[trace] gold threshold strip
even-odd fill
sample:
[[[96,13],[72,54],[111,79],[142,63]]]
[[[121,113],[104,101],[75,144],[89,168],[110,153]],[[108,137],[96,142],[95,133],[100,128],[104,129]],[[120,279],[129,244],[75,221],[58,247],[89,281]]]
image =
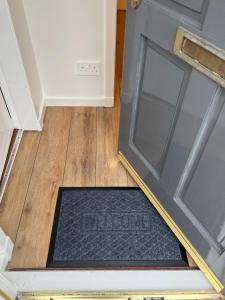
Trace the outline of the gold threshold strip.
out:
[[[68,293],[37,293],[21,293],[18,298],[25,300],[73,300],[71,299],[80,300],[146,300],[178,300],[196,300],[223,299],[223,297],[218,294],[209,291],[195,292],[190,291],[188,292],[168,292],[157,292],[135,293],[118,293],[114,292],[102,293],[72,293],[74,292]]]
[[[0,291],[0,299],[8,300],[12,300],[12,298],[6,294],[6,293],[1,290]]]

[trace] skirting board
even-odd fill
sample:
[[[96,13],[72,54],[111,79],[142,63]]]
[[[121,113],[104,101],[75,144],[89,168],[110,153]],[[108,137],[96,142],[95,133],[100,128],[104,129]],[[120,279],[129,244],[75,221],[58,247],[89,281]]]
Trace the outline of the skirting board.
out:
[[[44,119],[46,111],[46,107],[45,100],[43,100],[39,113],[39,118],[40,128],[40,132],[43,128],[44,124]]]
[[[84,97],[82,98],[46,98],[45,101],[45,105],[48,106],[56,106],[83,107],[83,106],[88,107],[113,107],[114,103],[114,97],[102,97],[96,98],[88,97]]]

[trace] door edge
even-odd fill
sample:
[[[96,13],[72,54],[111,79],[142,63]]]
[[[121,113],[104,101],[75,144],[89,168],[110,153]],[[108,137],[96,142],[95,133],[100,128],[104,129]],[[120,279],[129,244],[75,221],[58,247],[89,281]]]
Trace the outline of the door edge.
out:
[[[206,277],[217,292],[220,293],[224,289],[223,285],[216,275],[210,268],[205,261],[184,234],[171,217],[161,204],[160,202],[141,178],[128,161],[123,154],[119,150],[118,157],[122,164],[128,172],[140,187],[146,196],[156,209],[179,240],[184,247],[189,253],[192,257],[202,272]]]

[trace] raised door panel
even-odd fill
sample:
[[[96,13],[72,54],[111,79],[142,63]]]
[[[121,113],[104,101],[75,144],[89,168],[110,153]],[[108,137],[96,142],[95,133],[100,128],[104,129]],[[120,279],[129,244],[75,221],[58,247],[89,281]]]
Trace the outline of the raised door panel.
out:
[[[181,178],[174,197],[174,200],[187,217],[190,222],[195,226],[201,235],[200,240],[207,240],[208,248],[202,242],[198,250],[205,255],[207,259],[213,266],[214,271],[218,273],[222,277],[224,276],[225,240],[225,207],[224,203],[225,193],[224,189],[225,169],[225,105],[225,93],[223,89],[218,87],[204,120],[193,148],[184,172]]]
[[[190,23],[191,21],[193,26],[201,27],[204,21],[206,14],[208,10],[209,0],[157,0],[157,2],[164,6],[169,8],[175,13],[179,14],[180,16],[187,17],[187,21],[189,19]]]

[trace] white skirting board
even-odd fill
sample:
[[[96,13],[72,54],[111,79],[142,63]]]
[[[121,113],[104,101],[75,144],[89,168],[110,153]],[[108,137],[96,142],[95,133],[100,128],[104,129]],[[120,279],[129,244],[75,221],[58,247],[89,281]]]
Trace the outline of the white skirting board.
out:
[[[114,97],[101,97],[97,98],[87,97],[80,97],[82,98],[76,97],[78,98],[46,98],[45,101],[45,105],[48,106],[56,106],[75,107],[113,107],[114,103]]]
[[[4,272],[3,275],[10,281],[16,284],[20,292],[55,291],[94,292],[119,292],[124,291],[128,292],[165,291],[173,291],[177,290],[182,291],[191,291],[195,290],[200,291],[212,291],[212,288],[200,270],[174,270],[170,271],[162,270],[130,271],[125,270],[107,271],[93,271],[89,270],[79,271],[67,271],[63,270],[61,271],[14,271]]]
[[[39,113],[39,120],[38,118],[40,125],[40,131],[42,131],[44,124],[44,119],[46,111],[46,107],[45,100],[43,100],[42,103]]]

